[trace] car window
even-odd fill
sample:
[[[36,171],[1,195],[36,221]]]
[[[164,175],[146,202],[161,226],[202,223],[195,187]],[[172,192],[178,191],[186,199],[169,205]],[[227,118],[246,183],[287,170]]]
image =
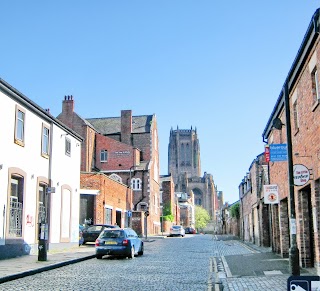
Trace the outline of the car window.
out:
[[[96,225],[88,227],[87,231],[89,232],[92,231],[101,231],[102,230],[102,226],[99,226]]]
[[[100,236],[102,238],[122,238],[124,237],[124,233],[123,231],[115,230],[106,230],[108,231],[104,231]]]
[[[174,226],[171,228],[176,229],[180,229],[182,227],[180,226]]]

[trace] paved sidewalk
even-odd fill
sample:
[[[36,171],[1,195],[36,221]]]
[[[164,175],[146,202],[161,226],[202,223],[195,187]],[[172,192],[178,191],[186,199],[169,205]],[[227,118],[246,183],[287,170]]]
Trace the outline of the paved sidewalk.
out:
[[[61,267],[67,265],[90,259],[95,257],[95,249],[94,244],[89,243],[80,247],[76,246],[70,249],[59,251],[55,250],[47,252],[47,261],[38,261],[38,255],[27,255],[9,259],[0,260],[0,284],[2,283],[31,275],[45,271]],[[167,234],[159,235],[158,236],[152,235],[142,239],[146,242],[151,242],[157,239],[166,238]]]
[[[27,255],[10,259],[0,260],[0,283],[9,281],[24,277],[30,275],[71,264],[85,260],[95,257],[95,250],[94,245],[87,245],[83,246],[77,247],[63,251],[57,252],[59,251],[47,252],[47,261],[38,261],[38,255]]]
[[[216,257],[216,276],[215,285],[213,290],[236,291],[263,291],[267,290],[278,291],[287,290],[287,279],[291,276],[289,268],[289,260],[287,257],[286,259],[277,254],[272,252],[271,248],[260,247],[253,244],[241,241],[240,240],[230,236],[216,236],[217,240],[230,241],[226,243],[227,245],[241,246],[249,251],[246,253],[231,255],[222,255],[220,259]],[[301,267],[300,272],[301,276],[317,276],[315,268],[302,269]]]

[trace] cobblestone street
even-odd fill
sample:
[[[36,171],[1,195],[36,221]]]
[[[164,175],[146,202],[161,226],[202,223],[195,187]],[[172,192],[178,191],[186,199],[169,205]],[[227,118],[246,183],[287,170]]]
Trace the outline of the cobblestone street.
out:
[[[1,284],[0,290],[120,290],[124,289],[137,290],[214,290],[218,288],[230,291],[255,290],[286,290],[286,286],[289,275],[286,269],[288,262],[266,249],[251,245],[247,245],[240,241],[223,236],[201,235],[188,235],[183,238],[148,239],[145,243],[145,252],[143,256],[137,257],[132,260],[127,259],[107,258],[101,260],[91,259],[78,263]],[[245,273],[238,275],[240,271]],[[304,269],[304,274],[308,274]]]

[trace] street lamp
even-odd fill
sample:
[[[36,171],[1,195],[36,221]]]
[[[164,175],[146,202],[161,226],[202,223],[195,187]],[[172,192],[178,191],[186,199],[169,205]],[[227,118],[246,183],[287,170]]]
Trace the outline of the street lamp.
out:
[[[294,185],[293,169],[292,148],[292,136],[291,132],[290,109],[289,97],[288,86],[288,81],[286,81],[283,88],[284,101],[285,111],[286,129],[287,145],[288,173],[289,194],[290,204],[290,238],[289,261],[289,268],[292,275],[296,276],[300,276],[299,254],[299,250],[297,246],[296,231],[296,217],[295,208]],[[279,118],[277,118],[273,121],[273,125],[276,129],[280,130],[283,124]]]
[[[288,180],[289,184],[290,206],[290,240],[291,242],[289,252],[289,264],[292,275],[298,276],[300,275],[299,256],[299,251],[297,246],[296,233],[296,217],[295,208],[294,185],[293,171],[292,148],[292,137],[291,132],[290,109],[289,98],[288,85],[288,81],[286,81],[283,90],[285,106],[286,127],[287,141],[288,165]]]

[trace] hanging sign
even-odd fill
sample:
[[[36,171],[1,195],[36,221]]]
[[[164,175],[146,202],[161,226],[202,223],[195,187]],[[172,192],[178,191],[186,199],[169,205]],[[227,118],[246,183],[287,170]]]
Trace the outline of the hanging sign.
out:
[[[270,151],[270,161],[273,162],[283,161],[287,161],[287,144],[271,144],[269,145]]]
[[[275,185],[265,185],[263,186],[264,190],[264,203],[267,204],[278,204],[279,202],[278,185],[274,184]]]
[[[294,186],[302,186],[306,184],[310,179],[310,174],[309,169],[305,166],[301,164],[297,164],[293,166]]]

